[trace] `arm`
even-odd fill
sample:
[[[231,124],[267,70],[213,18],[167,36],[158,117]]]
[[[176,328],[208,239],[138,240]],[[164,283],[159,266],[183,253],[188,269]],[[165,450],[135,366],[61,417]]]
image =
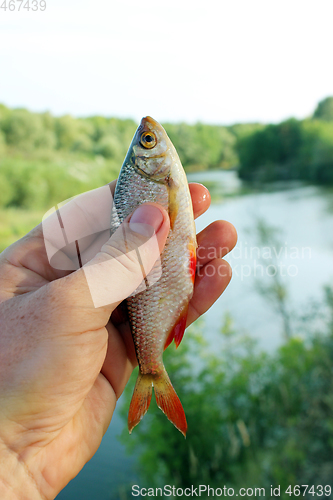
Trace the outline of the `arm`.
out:
[[[53,499],[82,468],[97,450],[110,422],[117,400],[122,392],[136,363],[134,348],[128,323],[120,314],[118,304],[137,288],[138,281],[142,280],[141,268],[135,258],[121,260],[123,239],[114,234],[112,241],[100,231],[96,239],[84,239],[81,246],[83,262],[98,263],[111,256],[110,276],[119,277],[106,280],[109,303],[95,308],[90,287],[83,269],[73,272],[51,266],[46,252],[42,228],[38,226],[25,237],[7,249],[0,257],[0,441],[0,499]],[[188,325],[205,312],[220,295],[230,280],[229,266],[222,258],[236,243],[236,232],[230,224],[220,221],[212,224],[198,235],[198,273],[188,315]],[[98,189],[85,194],[65,205],[70,222],[74,220],[75,231],[83,223],[82,214],[88,206],[85,222],[99,221],[109,209],[103,203]],[[203,213],[209,207],[209,196],[204,186],[192,185],[191,190],[195,215]],[[159,212],[162,224],[156,234],[159,249],[161,253],[169,230],[168,216],[162,208]],[[149,249],[149,240],[140,242],[148,249],[144,252],[145,270],[154,264],[156,257]],[[154,226],[155,215],[148,208],[142,221]],[[223,271],[211,276],[211,267],[206,275],[205,270],[208,265]],[[70,262],[71,248],[61,258],[61,262]],[[142,237],[129,233],[129,241]],[[97,293],[101,290],[97,279]],[[106,292],[104,288],[101,293],[104,298]]]

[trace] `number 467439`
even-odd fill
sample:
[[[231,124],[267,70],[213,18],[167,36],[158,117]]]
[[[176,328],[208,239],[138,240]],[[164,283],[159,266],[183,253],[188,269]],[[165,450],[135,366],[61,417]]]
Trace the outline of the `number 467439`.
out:
[[[307,496],[330,496],[331,494],[332,489],[330,485],[324,485],[326,486],[318,485],[317,486],[311,485],[313,486],[305,485],[296,485],[292,488],[290,484],[285,492],[285,493],[289,495],[290,496],[302,496],[304,497],[307,493]]]
[[[0,9],[3,9],[5,11],[19,11],[25,9],[25,11],[45,11],[46,7],[46,0],[39,0],[41,1],[35,0],[3,0],[2,4],[0,0],[0,1]]]

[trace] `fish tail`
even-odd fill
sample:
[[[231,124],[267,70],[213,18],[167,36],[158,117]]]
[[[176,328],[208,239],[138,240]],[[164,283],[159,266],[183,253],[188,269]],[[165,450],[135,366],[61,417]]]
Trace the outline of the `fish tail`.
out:
[[[143,374],[139,372],[129,409],[128,420],[128,427],[130,434],[133,429],[140,421],[148,410],[151,401],[152,393],[152,388],[154,385],[154,389],[157,405],[181,433],[186,437],[187,425],[185,414],[181,403],[173,387],[165,368],[159,374]]]
[[[128,416],[128,425],[129,433],[131,433],[133,429],[140,421],[146,413],[149,407],[151,401],[152,393],[153,379],[151,374],[143,374],[139,372],[132,398],[130,405]]]
[[[167,417],[186,438],[187,424],[184,410],[165,369],[163,371],[157,375],[154,376],[153,381],[155,395],[157,404]]]

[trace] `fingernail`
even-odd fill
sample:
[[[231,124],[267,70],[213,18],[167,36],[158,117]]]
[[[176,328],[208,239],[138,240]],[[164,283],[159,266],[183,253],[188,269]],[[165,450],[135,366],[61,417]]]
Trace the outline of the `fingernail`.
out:
[[[146,236],[150,236],[153,234],[146,234],[151,233],[151,229],[146,227],[149,226],[157,233],[161,226],[163,222],[164,218],[160,210],[156,206],[150,205],[142,205],[136,209],[132,216],[130,220],[130,229]]]

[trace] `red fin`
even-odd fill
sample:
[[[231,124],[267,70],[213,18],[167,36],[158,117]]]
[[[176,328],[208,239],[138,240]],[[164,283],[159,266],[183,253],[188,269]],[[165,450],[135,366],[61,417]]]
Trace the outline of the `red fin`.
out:
[[[194,246],[195,245],[190,244],[189,247],[190,256],[189,257],[189,269],[191,278],[193,283],[194,283],[195,279],[196,269],[196,250]]]
[[[153,381],[155,395],[157,404],[167,417],[186,438],[187,424],[185,414],[181,403],[173,387],[166,371],[164,370],[161,374],[154,376]]]
[[[177,323],[174,328],[174,338],[175,344],[177,349],[184,335],[185,329],[186,328],[187,314],[188,311],[186,307],[186,310]]]
[[[132,398],[130,405],[128,417],[128,427],[130,434],[133,429],[140,421],[148,410],[151,401],[152,393],[152,387],[153,383],[151,374],[142,374],[139,372]]]
[[[170,345],[173,339],[175,340],[176,348],[178,347],[184,335],[186,325],[188,309],[187,307],[181,314],[181,315],[178,320],[169,334],[165,343],[164,350]]]
[[[171,344],[174,338],[174,329],[172,329],[167,338],[164,346],[164,350]]]

